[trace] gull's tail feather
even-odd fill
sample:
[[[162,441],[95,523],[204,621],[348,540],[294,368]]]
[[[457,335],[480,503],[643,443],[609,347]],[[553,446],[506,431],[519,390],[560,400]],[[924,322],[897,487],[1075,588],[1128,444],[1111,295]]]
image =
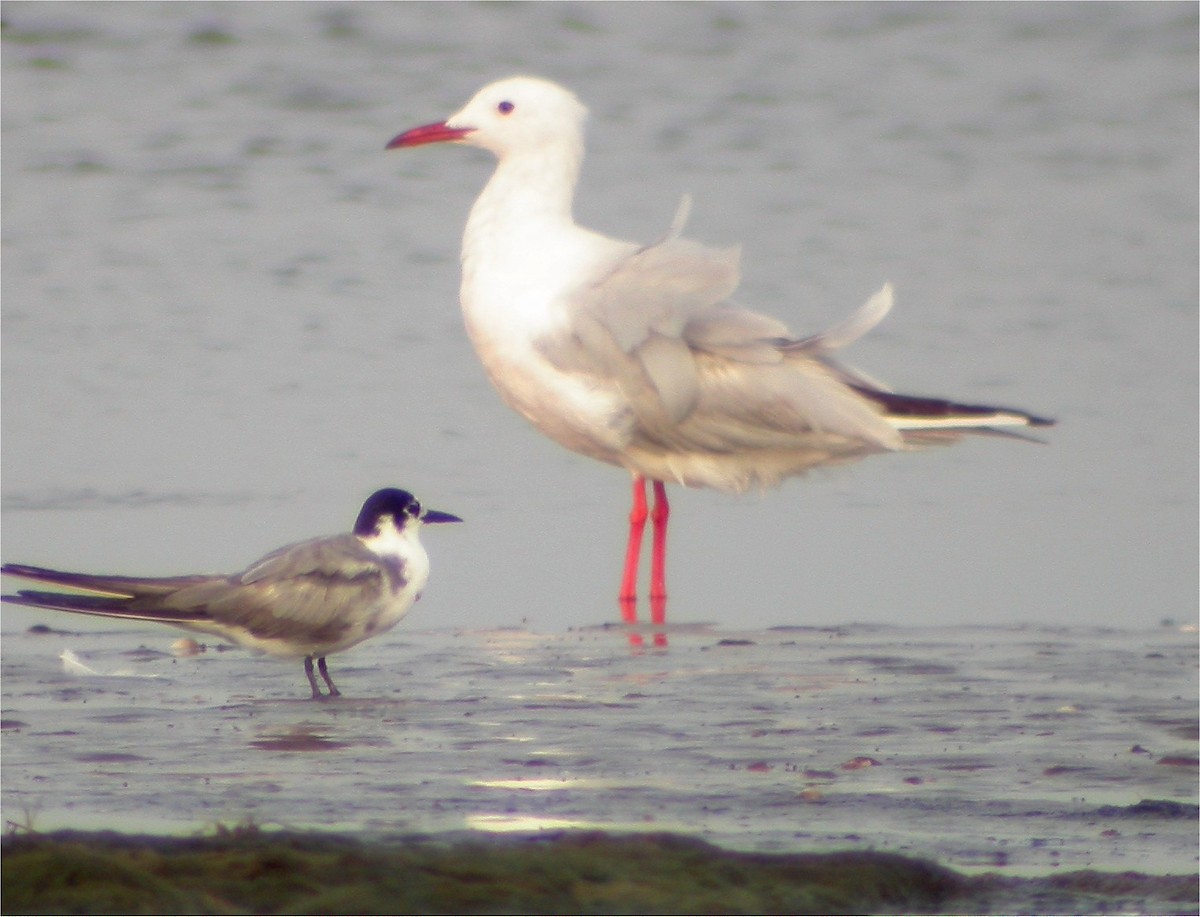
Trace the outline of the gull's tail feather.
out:
[[[817,354],[826,354],[843,348],[863,337],[883,320],[892,308],[894,300],[893,286],[889,281],[846,319],[831,328],[817,334],[787,343],[786,349]]]
[[[1052,426],[1056,421],[1016,409],[986,405],[966,404],[943,399],[904,395],[855,385],[856,392],[882,406],[892,427],[901,431],[933,431],[940,430],[968,432],[1003,426]]]

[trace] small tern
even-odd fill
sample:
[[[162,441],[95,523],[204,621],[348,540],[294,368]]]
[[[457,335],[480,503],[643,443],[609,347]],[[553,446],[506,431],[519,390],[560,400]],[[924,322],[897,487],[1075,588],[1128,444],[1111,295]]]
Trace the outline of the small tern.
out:
[[[691,199],[686,197],[668,233],[646,246],[610,238],[575,224],[571,208],[584,152],[585,108],[569,90],[543,79],[519,76],[488,84],[451,118],[402,132],[386,145],[389,150],[436,143],[464,144],[490,151],[499,162],[469,214],[462,243],[461,305],[467,330],[483,366],[503,400],[547,436],[569,449],[627,470],[633,476],[633,504],[620,597],[625,620],[636,621],[637,570],[647,509],[645,481],[652,481],[655,497],[650,597],[653,621],[665,621],[666,482],[738,492],[775,486],[789,476],[875,454],[955,441],[967,433],[998,433],[997,427],[1048,426],[1052,421],[1018,410],[900,394],[834,360],[832,354],[871,330],[892,308],[892,287],[887,284],[847,320],[826,332],[796,338],[780,320],[743,309],[729,300],[739,282],[739,248],[716,249],[681,237]]]
[[[418,535],[422,524],[462,522],[458,516],[425,508],[407,491],[387,487],[366,499],[351,533],[320,537],[276,549],[236,574],[143,578],[74,573],[16,564],[3,564],[0,573],[85,591],[81,594],[26,590],[0,597],[9,603],[106,617],[159,622],[220,637],[255,651],[288,658],[302,657],[314,700],[322,697],[313,670],[314,659],[332,697],[340,694],[328,672],[325,656],[348,649],[395,626],[421,595],[429,576],[429,559]]]

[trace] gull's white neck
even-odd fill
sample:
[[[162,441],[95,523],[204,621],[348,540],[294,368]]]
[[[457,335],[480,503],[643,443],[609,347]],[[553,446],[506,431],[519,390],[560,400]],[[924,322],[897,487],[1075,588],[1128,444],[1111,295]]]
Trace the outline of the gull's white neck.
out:
[[[563,141],[540,148],[526,148],[504,155],[499,161],[495,171],[472,208],[464,234],[464,256],[507,240],[519,245],[518,237],[526,237],[525,244],[544,233],[568,231],[575,227],[571,210],[583,156],[582,142]]]
[[[607,269],[632,246],[579,227],[574,221],[571,207],[583,157],[582,132],[573,132],[566,136],[539,137],[537,142],[500,152],[498,166],[471,210],[463,238],[460,299],[467,331],[494,384],[512,404],[533,359],[526,352],[545,336],[563,332],[571,323],[570,298],[573,292]],[[529,382],[530,392],[539,388]]]

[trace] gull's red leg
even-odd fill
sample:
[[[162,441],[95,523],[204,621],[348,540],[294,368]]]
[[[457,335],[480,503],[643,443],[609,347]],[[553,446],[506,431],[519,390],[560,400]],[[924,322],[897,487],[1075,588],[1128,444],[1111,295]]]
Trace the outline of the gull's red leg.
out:
[[[667,545],[667,534],[670,510],[664,483],[660,481],[654,481],[654,506],[652,514],[653,532],[650,597],[652,623],[661,624],[665,622],[667,592],[665,580],[665,569]]]
[[[634,475],[632,489],[632,503],[629,517],[630,525],[624,569],[619,598],[622,605],[623,617],[628,622],[636,621],[637,580],[642,538],[648,511],[646,500],[644,479],[638,475]]]

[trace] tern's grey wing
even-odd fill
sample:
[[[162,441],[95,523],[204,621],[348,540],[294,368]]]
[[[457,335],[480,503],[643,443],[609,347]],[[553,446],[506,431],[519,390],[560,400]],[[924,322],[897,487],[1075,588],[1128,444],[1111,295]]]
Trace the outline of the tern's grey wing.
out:
[[[225,627],[243,630],[259,641],[284,637],[294,642],[335,643],[370,614],[391,587],[388,579],[402,577],[402,570],[388,570],[355,536],[349,534],[296,543],[272,552],[242,572],[223,581],[203,583],[177,591],[162,603],[168,607],[183,610],[203,609],[212,621]]]
[[[73,588],[92,590],[90,595],[29,590],[3,597],[5,601],[37,607],[110,617],[154,621],[219,635],[237,642],[270,650],[332,646],[361,631],[365,620],[378,611],[380,601],[404,585],[404,571],[398,562],[388,566],[350,533],[291,545],[270,553],[239,574],[146,579],[69,573],[20,565],[6,565],[2,572]]]
[[[380,557],[365,547],[361,539],[351,534],[347,534],[319,537],[281,547],[257,560],[235,577],[240,583],[249,584],[268,580],[279,581],[309,578],[353,579],[379,570]]]

